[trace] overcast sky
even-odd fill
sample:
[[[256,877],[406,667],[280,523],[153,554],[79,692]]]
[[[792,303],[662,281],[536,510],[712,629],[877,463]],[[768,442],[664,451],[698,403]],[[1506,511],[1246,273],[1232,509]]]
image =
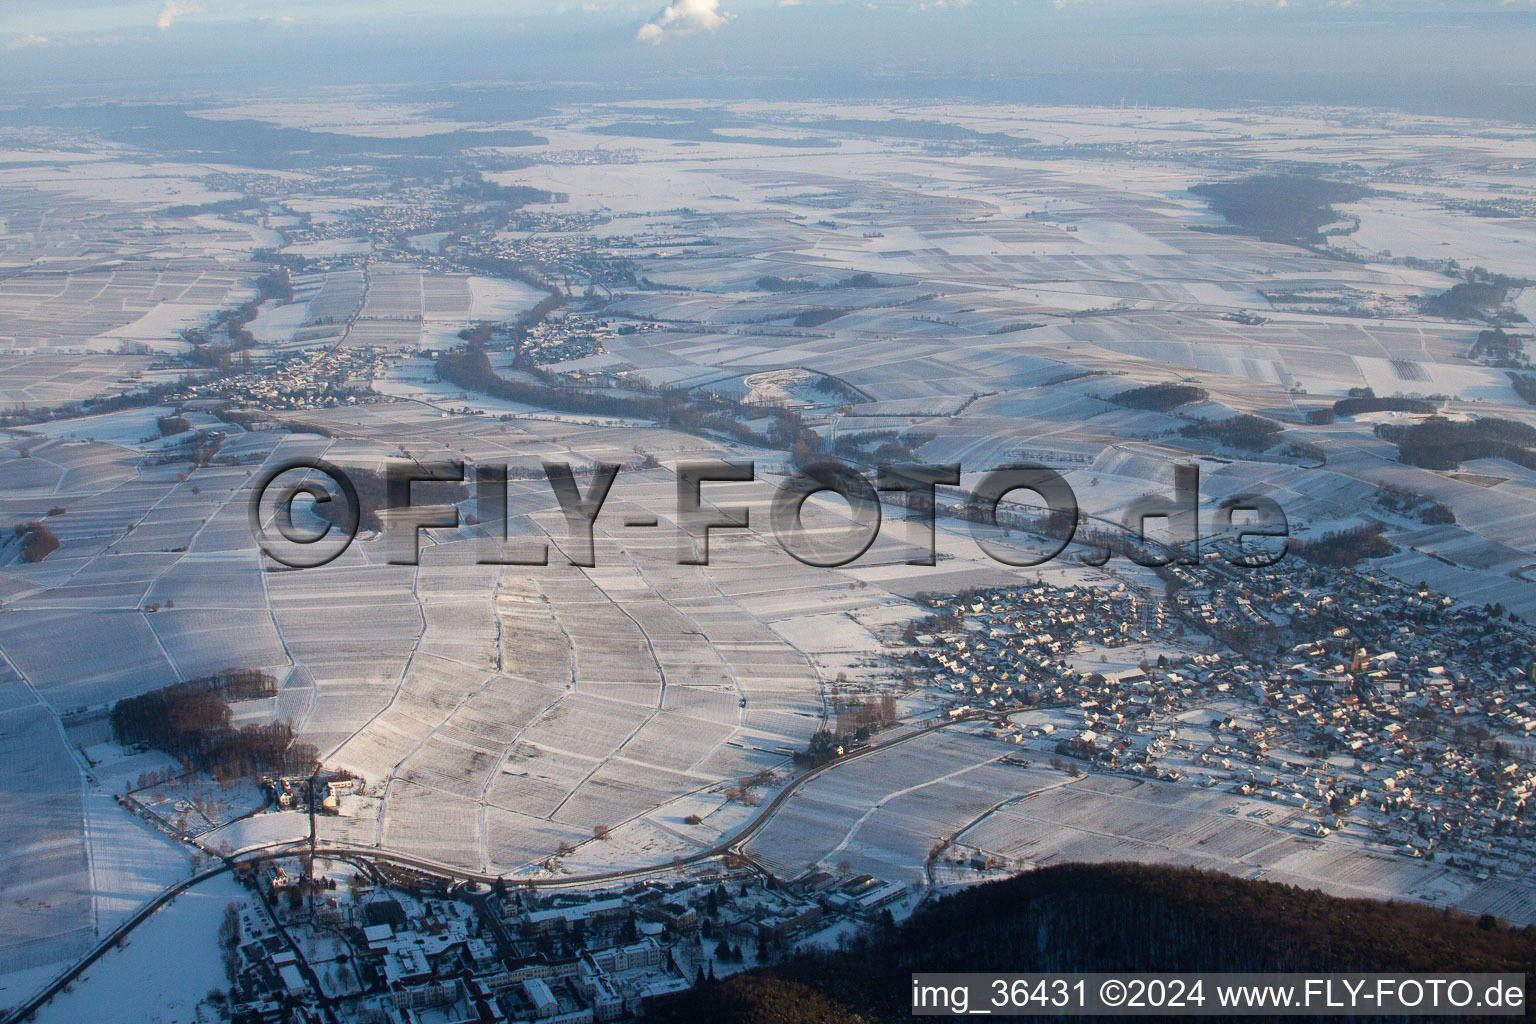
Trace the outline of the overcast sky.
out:
[[[670,0],[148,0],[0,0],[0,81],[18,102],[68,95],[140,99],[279,91],[295,86],[437,82],[579,80],[655,89],[679,81],[773,80],[787,94],[867,93],[871,81],[900,81],[888,91],[896,96],[920,78],[942,93],[992,98],[1009,93],[1000,83],[1031,81],[1027,98],[1103,102],[1123,98],[1159,103],[1219,103],[1244,99],[1396,105],[1436,112],[1476,112],[1488,102],[1509,118],[1536,107],[1531,67],[1536,48],[1536,0]]]

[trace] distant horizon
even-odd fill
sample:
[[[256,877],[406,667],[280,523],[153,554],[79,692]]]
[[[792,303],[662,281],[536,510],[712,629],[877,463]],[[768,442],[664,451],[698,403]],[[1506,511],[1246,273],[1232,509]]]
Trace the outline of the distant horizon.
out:
[[[325,21],[317,31],[278,19],[236,20],[206,12],[173,19],[168,27],[91,33],[87,22],[100,6],[74,11],[82,26],[69,33],[44,34],[66,14],[28,15],[29,3],[0,16],[0,42],[7,50],[0,77],[12,105],[105,101],[194,103],[236,96],[248,101],[317,90],[377,91],[379,99],[422,101],[421,93],[504,88],[528,100],[528,86],[564,103],[625,99],[876,99],[1228,108],[1254,104],[1300,104],[1394,109],[1423,115],[1479,117],[1536,125],[1536,85],[1526,71],[1536,46],[1536,9],[1529,5],[1450,11],[1440,4],[1299,10],[1238,3],[1192,13],[1168,13],[1181,5],[1129,13],[1107,4],[974,5],[942,11],[889,6],[873,10],[847,5],[727,5],[717,26],[645,42],[636,35],[652,22],[634,10],[422,21],[405,12],[367,23]],[[527,116],[513,104],[505,119]]]

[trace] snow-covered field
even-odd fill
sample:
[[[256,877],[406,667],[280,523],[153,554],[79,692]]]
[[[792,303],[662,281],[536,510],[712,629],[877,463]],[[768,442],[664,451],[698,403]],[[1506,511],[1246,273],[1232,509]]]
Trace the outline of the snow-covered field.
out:
[[[544,292],[518,281],[503,280],[476,276],[467,278],[471,297],[471,302],[467,317],[472,320],[509,320],[532,307],[546,297]]]
[[[1344,834],[1321,839],[1302,833],[1312,821],[1297,811],[1217,790],[1106,775],[1073,775],[1048,767],[1042,754],[955,729],[924,735],[828,771],[796,793],[750,842],[749,852],[786,878],[814,869],[862,873],[918,885],[925,884],[927,859],[943,839],[954,843],[954,852],[981,851],[1015,870],[1071,862],[1135,861],[1193,866],[1320,889],[1342,896],[1419,899],[1476,913],[1486,910],[1519,923],[1536,919],[1536,902],[1525,887],[1504,878],[1479,882],[1472,874],[1409,858]],[[1021,756],[1030,768],[1001,762]]]
[[[1161,586],[1149,570],[1068,562],[1021,572],[985,558],[959,519],[940,521],[933,567],[888,503],[880,537],[857,563],[837,570],[801,565],[778,547],[767,513],[786,453],[613,417],[561,414],[472,394],[436,378],[431,358],[401,356],[377,376],[378,405],[299,411],[324,433],[259,430],[225,444],[245,462],[196,468],[159,450],[156,406],[21,426],[0,441],[0,529],[44,519],[62,545],[41,564],[0,563],[0,745],[16,777],[0,845],[0,953],[16,961],[66,958],[188,867],[182,852],[116,807],[112,758],[88,784],[77,753],[111,701],[232,666],[266,669],[283,681],[278,698],[239,710],[241,721],[288,720],[329,764],[361,774],[366,787],[320,824],[327,841],[397,850],[467,870],[543,875],[664,863],[732,836],[757,812],[726,792],[762,772],[761,799],[786,781],[790,754],[826,723],[833,691],[895,684],[878,635],[923,613],[913,596],[1029,579]],[[1449,263],[1535,277],[1530,218],[1477,218],[1445,207],[1530,187],[1531,140],[1471,123],[1328,111],[1149,111],[737,102],[782,140],[830,118],[924,117],[1085,151],[978,147],[963,155],[852,133],[836,147],[764,149],[741,138],[692,146],[549,127],[551,153],[623,149],[623,168],[552,159],[488,178],[570,194],[554,214],[604,218],[575,236],[601,250],[613,234],[637,282],[591,310],[565,268],[568,312],[652,328],[608,337],[605,352],[561,365],[633,374],[619,395],[664,385],[794,404],[829,442],[896,443],[923,461],[959,464],[968,486],[993,466],[1036,460],[1060,469],[1090,514],[1116,521],[1140,498],[1169,488],[1175,463],[1199,464],[1205,512],[1244,492],[1274,496],[1301,537],[1368,522],[1375,488],[1391,484],[1446,503],[1459,521],[1434,528],[1386,519],[1404,549],[1378,566],[1469,601],[1536,615],[1528,572],[1536,477],[1499,459],[1438,473],[1402,464],[1374,427],[1412,422],[1413,414],[1369,414],[1318,426],[1303,419],[1362,386],[1384,395],[1444,395],[1447,414],[1536,420],[1502,371],[1467,358],[1481,325],[1422,316],[1418,301],[1457,282]],[[253,250],[306,223],[346,235],[286,247],[325,262],[293,277],[294,303],[264,305],[250,329],[266,348],[447,349],[470,322],[515,319],[546,293],[424,259],[455,232],[417,230],[407,248],[336,222],[391,205],[387,198],[332,195],[323,173],[282,175],[294,194],[250,218],[164,214],[164,207],[231,199],[208,167],[65,159],[53,168],[0,168],[0,186],[13,201],[0,225],[0,402],[56,405],[175,377],[142,353],[180,350],[179,333],[253,296]],[[829,771],[790,799],[750,844],[753,855],[785,875],[829,864],[917,883],[934,844],[952,836],[1021,864],[1115,857],[1196,863],[1360,894],[1426,893],[1531,919],[1524,897],[1337,841],[1310,843],[1238,800],[1001,763],[1001,744],[945,731]],[[388,459],[454,459],[536,472],[541,460],[628,463],[598,525],[593,568],[569,564],[570,530],[544,479],[512,480],[508,523],[424,535],[419,566],[391,565],[385,540],[366,535],[325,569],[269,572],[250,533],[246,490],[255,464],[296,455],[373,469]],[[1208,168],[1298,159],[1349,166],[1387,192],[1341,209],[1360,229],[1332,240],[1351,260],[1229,233],[1188,186],[1220,175]],[[106,992],[140,975],[169,1019],[191,1020],[192,1006],[148,956],[223,904],[193,892],[117,952],[43,1018],[112,1020]],[[677,564],[677,464],[704,458],[757,459],[755,482],[708,485],[709,503],[751,507],[751,529],[715,531],[708,567]],[[281,124],[327,127],[362,117],[370,133],[398,138],[435,121],[408,105],[320,102],[243,108]],[[1243,413],[1274,419],[1285,431],[1269,452],[1240,452],[1181,436],[1190,422]],[[305,817],[286,811],[221,826],[207,840],[242,849],[305,835]],[[1140,384],[1198,384],[1209,398],[1164,413],[1127,409],[1108,400]],[[1157,649],[1087,647],[1073,657],[1127,670]],[[515,541],[548,544],[548,566],[493,565]],[[100,260],[114,246],[156,253],[131,265]],[[830,530],[837,503],[816,498],[806,516]],[[551,245],[560,232],[520,232],[499,243]],[[1405,166],[1444,181],[1412,188],[1394,180]],[[643,115],[617,109],[588,112],[595,126]],[[1536,318],[1536,288],[1511,303]],[[209,964],[183,969],[202,987]]]
[[[197,1006],[215,989],[227,989],[228,985],[216,936],[229,904],[245,902],[251,896],[227,873],[195,885],[162,908],[128,937],[121,947],[110,952],[79,977],[67,989],[37,1011],[36,1020],[62,1024],[89,1021],[104,1024],[197,1024],[202,1020]]]

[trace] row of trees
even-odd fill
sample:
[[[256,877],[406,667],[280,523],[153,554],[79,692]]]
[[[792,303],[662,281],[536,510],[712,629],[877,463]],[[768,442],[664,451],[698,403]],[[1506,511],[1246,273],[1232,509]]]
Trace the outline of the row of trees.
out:
[[[872,728],[878,729],[894,721],[897,715],[895,695],[888,692],[876,696],[845,698],[834,698],[833,702],[836,719],[836,731],[841,735],[856,735],[862,731],[866,737]]]
[[[1453,319],[1471,320],[1482,319],[1498,310],[1507,299],[1510,291],[1530,286],[1532,281],[1489,272],[1479,266],[1466,271],[1464,280],[1447,291],[1427,298],[1421,304],[1422,311],[1429,315]]]
[[[851,312],[851,308],[839,307],[819,307],[804,311],[795,316],[791,323],[792,327],[803,328],[815,328],[830,322]]]
[[[817,767],[831,762],[839,756],[842,738],[834,732],[823,729],[814,733],[805,751],[797,751],[793,758],[796,764]]]
[[[380,513],[390,507],[387,479],[384,474],[372,469],[362,468],[352,468],[347,471],[347,477],[353,485],[358,498],[358,528],[379,532],[384,529],[384,522]],[[334,494],[331,501],[317,502],[313,507],[315,514],[340,529],[346,529],[349,524],[344,522],[350,511],[345,500]],[[459,486],[452,483],[438,486]]]
[[[1187,437],[1208,439],[1229,447],[1258,452],[1267,450],[1278,442],[1282,428],[1277,422],[1248,414],[1240,414],[1223,420],[1201,419],[1182,428],[1180,434]]]
[[[1399,514],[1416,516],[1421,522],[1430,525],[1451,525],[1457,521],[1451,507],[1426,496],[1406,489],[1390,485],[1383,485],[1378,489],[1375,499],[1376,504],[1388,510]]]
[[[1509,372],[1508,376],[1515,391],[1528,405],[1536,406],[1536,376]]]
[[[277,678],[258,669],[238,668],[228,668],[219,672],[191,681],[195,685],[205,686],[228,701],[239,701],[272,697],[277,694]]]
[[[693,395],[682,389],[663,389],[653,393],[617,394],[582,390],[501,377],[492,367],[484,344],[470,339],[462,349],[443,354],[435,365],[438,376],[463,388],[512,401],[571,413],[646,419],[665,427],[688,431],[720,433],[748,444],[782,447],[788,450],[798,466],[818,461],[825,449],[821,437],[792,409],[751,410],[727,399]],[[755,432],[742,421],[766,415],[771,418],[767,435]]]
[[[1386,557],[1396,553],[1398,549],[1385,538],[1383,525],[1374,523],[1351,529],[1326,534],[1314,541],[1290,540],[1290,550],[1313,564],[1334,567],[1352,567],[1362,560]]]
[[[21,547],[21,561],[28,563],[41,562],[60,547],[60,542],[56,535],[43,523],[36,521],[25,523],[13,527],[13,534],[19,540]]]
[[[1362,414],[1386,411],[1420,414],[1433,414],[1438,411],[1439,404],[1432,400],[1398,397],[1377,397],[1370,388],[1351,389],[1351,395],[1334,403],[1332,410],[1335,416],[1348,417]]]
[[[247,326],[258,317],[260,304],[267,301],[292,302],[294,293],[288,268],[278,266],[255,280],[258,296],[233,308],[220,310],[207,328],[189,328],[181,332],[182,339],[194,347],[185,359],[197,366],[223,369],[229,367],[233,353],[256,347],[258,340]]]
[[[200,204],[178,204],[159,211],[160,215],[170,217],[189,217],[201,215],[228,215],[261,208],[263,203],[258,197],[247,195],[239,197]]]
[[[1501,367],[1510,368],[1525,367],[1529,365],[1525,349],[1530,340],[1530,336],[1510,335],[1501,327],[1481,331],[1468,353],[1469,358]]]
[[[1471,421],[1452,421],[1437,416],[1412,425],[1380,424],[1375,428],[1376,435],[1397,445],[1400,462],[1429,469],[1451,470],[1470,460],[1482,458],[1502,458],[1527,468],[1536,468],[1536,428],[1516,421],[1490,417]]]
[[[1066,864],[956,891],[923,905],[903,924],[882,922],[836,950],[806,950],[769,969],[749,970],[717,984],[707,983],[647,1011],[647,1020],[667,1024],[707,1020],[719,1024],[777,1021],[812,1021],[829,1024],[911,1019],[912,972],[1139,972],[1175,969],[1194,972],[1501,972],[1530,974],[1536,967],[1536,928],[1511,928],[1489,914],[1478,917],[1412,903],[1338,898],[1318,891],[1187,868],[1120,863],[1101,865]]]
[[[232,711],[208,678],[178,683],[115,703],[108,716],[115,738],[124,745],[145,745],[161,751],[198,770],[207,771],[221,782],[264,774],[309,774],[318,760],[318,752],[312,744],[296,743],[291,723],[283,722],[232,727]]]
[[[503,256],[478,254],[474,255],[464,254],[459,259],[460,264],[470,271],[517,281],[546,292],[546,298],[529,310],[519,315],[515,323],[516,328],[523,329],[538,323],[565,303],[567,297],[559,288],[544,279],[522,262]]]
[[[454,190],[470,202],[499,202],[513,209],[534,203],[545,204],[555,202],[558,198],[556,193],[524,185],[503,185],[486,180],[478,170],[468,169],[462,171]]]
[[[162,438],[169,437],[185,432],[191,428],[190,423],[185,417],[178,414],[173,414],[156,417],[157,430]]]
[[[860,273],[822,286],[804,278],[785,278],[769,275],[760,277],[755,281],[757,290],[776,293],[799,292],[845,288],[872,288],[883,287],[887,284],[872,273]]]
[[[1162,412],[1166,412],[1183,405],[1206,401],[1210,394],[1204,389],[1193,385],[1174,383],[1160,383],[1122,391],[1109,397],[1107,401],[1129,408]]]

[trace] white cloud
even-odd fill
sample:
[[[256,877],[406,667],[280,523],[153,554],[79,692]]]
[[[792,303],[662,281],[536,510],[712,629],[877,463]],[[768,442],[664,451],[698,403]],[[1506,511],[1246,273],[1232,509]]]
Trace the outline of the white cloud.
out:
[[[199,4],[187,2],[183,0],[165,0],[156,19],[157,27],[162,30],[169,29],[178,17],[194,14],[201,12],[202,8]]]
[[[10,38],[5,42],[5,49],[12,50],[45,45],[49,42],[47,37],[36,34],[29,34]]]
[[[719,0],[675,0],[639,29],[636,39],[657,45],[668,35],[684,34],[702,31],[712,31],[725,23],[729,16],[721,13]]]

